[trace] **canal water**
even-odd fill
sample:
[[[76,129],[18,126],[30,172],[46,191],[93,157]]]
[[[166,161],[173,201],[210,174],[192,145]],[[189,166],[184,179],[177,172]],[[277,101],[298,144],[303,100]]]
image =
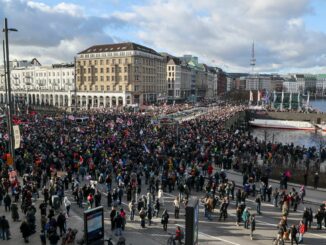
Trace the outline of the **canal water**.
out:
[[[318,148],[321,141],[326,143],[326,133],[317,132],[317,133],[308,131],[294,130],[269,129],[253,128],[252,133],[253,136],[261,140],[265,140],[265,139],[269,142],[280,142],[284,144],[289,144],[293,143],[295,145],[300,145],[300,146],[304,145],[307,147],[315,146]],[[310,100],[310,106],[322,112],[326,112],[326,99],[322,100]]]

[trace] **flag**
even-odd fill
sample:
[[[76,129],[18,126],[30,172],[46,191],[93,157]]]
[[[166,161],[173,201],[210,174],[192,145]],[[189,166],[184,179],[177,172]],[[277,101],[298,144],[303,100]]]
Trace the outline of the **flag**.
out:
[[[143,146],[146,153],[150,153],[149,149],[148,148],[144,142]]]
[[[249,101],[253,101],[253,94],[251,90],[250,91],[250,96]]]
[[[132,126],[133,124],[133,123],[132,119],[128,119],[127,124],[128,126]]]
[[[124,122],[123,119],[122,119],[118,117],[116,120],[116,123],[118,123],[122,124]]]
[[[3,137],[4,139],[8,141],[9,140],[9,136],[7,132]]]

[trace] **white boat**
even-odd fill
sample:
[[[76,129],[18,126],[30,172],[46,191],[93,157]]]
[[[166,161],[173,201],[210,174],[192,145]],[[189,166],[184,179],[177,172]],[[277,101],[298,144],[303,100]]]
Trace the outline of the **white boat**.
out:
[[[274,120],[256,119],[252,120],[254,121],[249,121],[249,124],[255,127],[270,128],[282,129],[295,130],[315,130],[315,126],[311,123],[310,122],[298,121],[278,120]]]
[[[316,124],[316,128],[317,127],[323,131],[324,132],[326,132],[326,124]]]

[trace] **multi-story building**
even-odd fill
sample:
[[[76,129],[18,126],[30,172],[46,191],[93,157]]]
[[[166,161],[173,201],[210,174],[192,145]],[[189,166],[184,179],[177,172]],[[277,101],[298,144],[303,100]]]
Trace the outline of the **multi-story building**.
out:
[[[49,66],[42,66],[35,58],[31,62],[27,61],[17,61],[15,60],[10,63],[11,84],[13,97],[14,102],[25,103],[33,105],[51,105],[59,107],[71,107],[74,94],[75,83],[74,80],[74,64],[60,64]],[[4,79],[2,79],[1,82],[0,103],[5,101],[5,91]]]
[[[316,75],[310,74],[304,74],[305,88],[305,92],[314,93],[316,92],[316,87],[317,79]]]
[[[191,92],[191,88],[192,70],[187,66],[182,64],[181,60],[175,57],[168,57],[167,60],[166,72],[167,76],[168,99],[173,100],[183,100],[190,96]]]
[[[116,44],[98,45],[87,48],[76,56],[76,71],[78,95],[77,101],[80,106],[92,107],[103,106],[118,106],[137,103],[138,104],[151,103],[156,101],[163,94],[167,94],[166,77],[166,68],[164,58],[154,50],[138,44],[132,43],[120,43]]]
[[[326,74],[319,74],[317,75],[316,90],[316,94],[319,96],[325,96],[326,92]]]

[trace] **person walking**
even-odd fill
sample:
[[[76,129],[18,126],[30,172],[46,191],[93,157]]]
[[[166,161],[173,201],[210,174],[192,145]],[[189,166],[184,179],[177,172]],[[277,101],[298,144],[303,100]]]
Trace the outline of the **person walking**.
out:
[[[128,207],[129,205],[130,216],[130,220],[133,221],[134,219],[134,217],[136,209],[135,200],[133,200],[129,203]]]
[[[152,223],[152,219],[153,215],[152,207],[153,206],[149,205],[147,211],[147,215],[149,227]]]
[[[120,214],[118,213],[117,212],[115,219],[115,236],[122,236],[122,232],[123,220]]]
[[[303,236],[307,229],[307,227],[302,220],[301,220],[299,224],[299,239],[298,243],[303,243]]]
[[[253,215],[250,215],[250,239],[253,240],[253,233],[255,230],[256,225],[255,214],[251,214]]]
[[[28,239],[31,233],[30,227],[26,220],[26,219],[24,220],[23,221],[20,227],[20,230],[24,239],[25,244],[26,243],[29,243],[29,240]]]
[[[293,224],[290,228],[289,234],[291,245],[293,245],[293,242],[297,243],[295,244],[298,245],[298,241],[297,236],[298,231],[295,225]]]
[[[175,210],[174,215],[175,213],[175,219],[179,219],[180,205],[179,197],[176,197],[174,201],[174,206]]]
[[[8,212],[6,211],[10,212],[11,210],[11,198],[9,194],[10,193],[7,193],[4,198],[5,212]]]
[[[12,219],[15,223],[15,221],[19,221],[19,216],[18,207],[16,203],[12,203],[11,208],[11,213]]]
[[[2,231],[2,239],[5,240],[9,240],[10,238],[10,228],[9,223],[5,216],[2,216],[2,218],[0,222],[0,227]]]
[[[57,225],[59,228],[60,233],[60,237],[62,237],[62,235],[66,233],[66,218],[65,216],[61,211],[57,218]]]
[[[60,238],[56,231],[53,232],[52,231],[49,235],[49,239],[48,237],[50,244],[51,245],[57,245],[59,240],[60,240]]]
[[[64,198],[64,205],[66,209],[67,216],[69,216],[70,209],[71,205],[71,203],[66,195]]]
[[[258,215],[262,214],[261,213],[261,203],[262,201],[260,193],[259,195],[258,193],[255,200],[256,204],[256,210]]]
[[[161,218],[161,222],[163,225],[163,230],[166,231],[167,231],[167,226],[169,218],[169,215],[166,209],[163,211],[163,213]]]
[[[324,216],[324,212],[322,212],[321,208],[319,208],[315,216],[315,217],[317,221],[317,230],[321,230],[322,228],[322,223]]]
[[[244,222],[244,228],[247,229],[249,228],[249,220],[250,214],[248,210],[248,208],[245,208],[242,215],[242,219]]]
[[[115,230],[115,219],[117,212],[117,211],[113,205],[111,212],[110,213],[111,228],[111,231]]]
[[[94,201],[94,197],[93,197],[92,193],[89,193],[88,197],[87,195],[87,199],[89,207],[90,208],[94,207],[93,206]]]
[[[146,213],[143,207],[142,207],[139,213],[140,219],[141,219],[141,223],[140,223],[142,228],[145,228],[145,223]]]

